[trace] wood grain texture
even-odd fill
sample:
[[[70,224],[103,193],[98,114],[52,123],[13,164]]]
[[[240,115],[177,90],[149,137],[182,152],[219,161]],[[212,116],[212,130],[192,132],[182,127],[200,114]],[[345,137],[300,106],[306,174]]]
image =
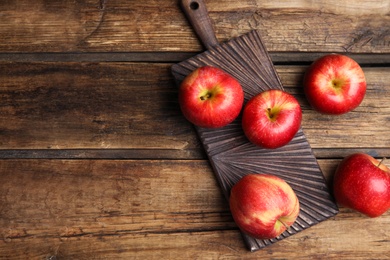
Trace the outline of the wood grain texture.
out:
[[[295,95],[299,101],[304,112],[304,118],[302,123],[304,131],[308,138],[312,148],[357,148],[364,149],[370,147],[384,148],[390,144],[390,140],[383,139],[388,131],[387,125],[390,121],[389,115],[390,111],[390,107],[385,100],[390,96],[390,85],[387,79],[384,78],[390,71],[389,67],[377,68],[363,68],[367,82],[367,91],[364,99],[358,108],[351,112],[340,116],[332,116],[319,114],[310,107],[304,95],[302,87],[302,78],[307,67],[284,67],[285,71],[281,75],[283,83],[291,93]],[[292,79],[296,80],[290,81]]]
[[[182,116],[177,99],[177,89],[170,71],[171,64],[145,63],[121,63],[31,62],[27,63],[11,62],[0,62],[0,98],[0,149],[14,149],[16,152],[21,149],[49,149],[47,156],[61,158],[65,156],[92,158],[103,152],[95,151],[76,152],[83,149],[109,149],[106,159],[116,156],[128,158],[176,158],[204,158],[203,149],[192,126]],[[277,71],[286,90],[298,98],[303,110],[302,128],[317,156],[338,157],[346,154],[342,149],[364,150],[375,156],[390,156],[388,148],[390,137],[387,133],[389,120],[390,107],[387,99],[390,95],[390,70],[386,67],[365,67],[364,71],[367,79],[367,93],[360,107],[351,113],[336,117],[322,115],[312,110],[304,97],[301,81],[307,66],[276,66]],[[56,149],[68,149],[63,154]],[[127,152],[120,149],[132,149]]]
[[[37,238],[31,241],[17,239],[13,242],[9,243],[0,242],[0,247],[8,259],[19,259],[29,255],[31,259],[48,259],[56,257],[58,259],[172,259],[256,259],[260,258],[271,259],[369,259],[387,260],[390,256],[386,242],[365,239],[367,232],[374,231],[370,228],[366,231],[360,230],[356,232],[347,232],[339,227],[355,230],[355,226],[351,224],[351,219],[347,220],[326,222],[314,227],[309,234],[300,234],[290,239],[274,245],[269,250],[252,253],[247,252],[242,244],[237,243],[241,238],[239,232],[234,230],[162,234],[157,233],[148,235],[128,234],[108,236],[101,235],[95,236],[86,236],[62,238]],[[389,224],[388,219],[375,220],[371,221],[358,217],[353,219],[360,225],[374,225]],[[329,236],[329,230],[334,230],[334,235],[338,235],[338,240],[335,244],[333,236]],[[195,250],[194,247],[201,247],[203,250]],[[16,246],[17,251],[10,246]],[[348,213],[344,217],[349,217]]]
[[[219,43],[214,30],[212,21],[210,18],[205,2],[202,0],[192,1],[194,0],[179,0],[181,8],[201,42],[206,49],[210,49],[210,48],[218,45]]]
[[[0,245],[0,259],[41,259],[51,257],[81,259],[91,258],[108,259],[113,258],[130,259],[175,259],[185,256],[191,258],[217,258],[222,256],[230,259],[283,258],[339,259],[343,257],[385,259],[389,257],[388,246],[390,213],[376,219],[369,219],[356,212],[343,208],[337,216],[255,253],[249,253],[245,248],[238,230],[230,214],[228,205],[223,196],[207,160],[26,160],[0,160]],[[340,160],[319,160],[319,164],[329,186],[336,167]],[[375,231],[375,237],[368,234]]]
[[[249,253],[236,226],[194,128],[182,117],[177,101],[177,90],[170,72],[171,65],[200,53],[203,48],[181,10],[178,0],[142,1],[112,0],[16,0],[1,0],[0,6],[0,259],[281,259],[389,259],[389,212],[377,219],[369,219],[354,211],[343,208],[337,216],[281,241],[255,253]],[[205,0],[219,41],[224,42],[253,30],[260,30],[285,89],[298,98],[304,112],[302,128],[312,147],[328,185],[341,158],[353,152],[362,151],[377,157],[390,157],[390,138],[386,127],[389,122],[390,71],[389,6],[388,1],[300,0],[271,1],[267,0]],[[315,59],[329,52],[344,52],[363,64],[368,83],[368,91],[362,105],[352,113],[339,117],[323,116],[310,109],[301,89],[301,80],[307,65]]]
[[[143,1],[134,1],[130,3],[125,0],[108,1],[98,0],[72,1],[17,0],[19,1],[1,1],[0,6],[1,13],[0,26],[0,52],[77,52],[81,51],[98,52],[122,52],[201,51],[202,47],[180,9],[177,0]],[[351,2],[345,1],[292,1],[292,0],[280,2],[259,0],[251,1],[217,0],[206,1],[219,41],[226,41],[255,29],[260,29],[269,51],[336,52],[375,53],[390,53],[390,33],[388,28],[390,7],[388,1],[360,0]]]
[[[188,124],[177,128],[183,121],[177,102],[177,91],[169,71],[169,67],[165,65],[136,64],[124,64],[67,63],[57,64],[45,63],[23,64],[4,63],[1,72],[1,130],[0,145],[2,149],[21,148],[59,149],[88,147],[93,148],[129,148],[184,149],[188,146],[197,147],[197,137],[190,137],[187,132],[194,132]],[[25,140],[19,140],[23,135]]]
[[[286,238],[334,216],[338,213],[338,209],[325,184],[322,173],[319,168],[318,164],[304,133],[300,129],[293,139],[286,145],[277,149],[263,149],[252,144],[244,135],[241,124],[241,118],[239,117],[231,123],[223,128],[211,129],[196,127],[198,134],[207,154],[217,179],[227,200],[230,196],[230,190],[242,177],[250,173],[270,173],[284,179],[294,190],[300,202],[300,212],[296,221],[290,228],[274,239],[254,239],[243,232],[243,237],[247,247],[251,251],[256,251]],[[187,60],[172,66],[172,72],[179,86],[184,78],[197,68],[204,66],[212,66],[220,68],[234,77],[240,82],[245,96],[245,102],[261,92],[272,89],[284,89],[279,77],[261,38],[259,31],[253,31],[242,36],[235,38],[228,42],[212,47],[207,51]]]

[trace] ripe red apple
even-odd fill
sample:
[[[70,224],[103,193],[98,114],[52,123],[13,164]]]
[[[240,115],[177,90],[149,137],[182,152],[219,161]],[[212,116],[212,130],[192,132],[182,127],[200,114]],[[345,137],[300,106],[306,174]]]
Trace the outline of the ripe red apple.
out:
[[[299,130],[302,118],[302,113],[301,108],[297,100],[291,95],[281,90],[267,90],[255,96],[246,103],[243,113],[242,124],[245,136],[253,143],[261,147],[271,149],[277,148],[285,145],[291,141],[297,132]]]
[[[326,114],[340,115],[348,112],[354,109],[360,105],[366,93],[366,81],[364,73],[358,63],[349,57],[337,54],[330,54],[322,57],[313,62],[306,72],[304,78],[303,84],[306,97],[312,107],[319,112]]]
[[[339,165],[334,176],[334,195],[337,202],[341,205],[358,211],[370,217],[378,217],[387,211],[390,207],[390,169],[384,164],[380,162],[371,156],[363,153],[355,153],[344,158]]]
[[[187,119],[195,125],[207,128],[219,128],[227,125],[236,119],[240,112],[244,101],[244,95],[243,90],[239,82],[232,76],[221,69],[209,66],[205,66],[197,69],[190,73],[182,82],[179,89],[179,102],[182,112]]]
[[[294,223],[299,213],[299,201],[293,189],[282,179],[276,176],[267,174],[249,174],[240,179],[232,188],[229,200],[232,215],[238,227],[245,233],[257,239],[270,239],[278,236]]]

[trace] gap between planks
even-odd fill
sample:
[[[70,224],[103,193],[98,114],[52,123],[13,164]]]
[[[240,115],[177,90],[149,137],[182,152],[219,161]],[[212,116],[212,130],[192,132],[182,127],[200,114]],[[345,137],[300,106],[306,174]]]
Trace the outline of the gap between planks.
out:
[[[154,160],[206,160],[207,158],[205,152],[201,149],[180,150],[168,149],[2,149],[0,152],[0,159],[104,159],[127,160],[131,159]],[[371,147],[369,148],[312,148],[314,154],[317,159],[339,159],[353,153],[360,152],[366,153],[378,159],[390,156],[390,148],[377,148]]]
[[[101,52],[79,53],[59,53],[0,53],[0,61],[15,62],[159,62],[176,63],[190,58],[198,54],[194,52],[117,52],[109,53]],[[270,53],[270,55],[273,62],[281,64],[308,64],[320,57],[330,53],[319,53],[285,52]],[[390,53],[378,54],[369,53],[365,54],[355,53],[341,53],[354,59],[363,66],[369,65],[378,66],[390,66]]]

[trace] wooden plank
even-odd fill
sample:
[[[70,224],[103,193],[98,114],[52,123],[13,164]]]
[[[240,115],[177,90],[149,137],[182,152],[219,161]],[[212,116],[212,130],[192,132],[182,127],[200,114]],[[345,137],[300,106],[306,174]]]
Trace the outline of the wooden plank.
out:
[[[386,125],[390,122],[390,105],[385,101],[390,94],[390,89],[386,74],[390,71],[389,67],[377,68],[363,68],[367,82],[367,91],[364,99],[360,106],[353,111],[340,116],[322,115],[312,109],[309,105],[303,93],[302,88],[295,86],[301,86],[301,79],[307,67],[292,67],[286,68],[282,74],[284,84],[294,88],[286,88],[297,96],[304,111],[304,115],[302,125],[305,133],[310,142],[312,148],[330,148],[334,149],[341,148],[346,148],[350,149],[355,148],[385,148],[389,146],[390,141],[383,137],[387,135],[388,129]],[[290,73],[297,76],[292,82],[288,81],[295,78]],[[284,78],[287,74],[289,79]]]
[[[0,154],[4,158],[19,154],[21,158],[45,157],[45,149],[47,158],[91,158],[95,156],[102,158],[112,158],[115,154],[122,158],[205,158],[203,150],[192,126],[182,116],[177,99],[177,89],[170,72],[171,64],[157,63],[108,63],[38,62],[26,63],[0,62],[0,69],[0,132]],[[362,105],[353,112],[340,116],[325,116],[311,110],[303,94],[301,83],[306,66],[277,66],[277,70],[287,91],[295,95],[303,108],[303,129],[314,151],[327,156],[334,157],[347,153],[341,149],[361,149],[370,150],[374,155],[389,156],[390,137],[387,133],[386,122],[389,122],[390,107],[388,101],[390,76],[388,67],[364,67],[368,83],[368,90]],[[108,149],[105,155],[94,149]],[[11,150],[7,157],[6,150]]]
[[[128,161],[110,160],[11,160],[0,161],[2,183],[0,189],[1,197],[1,233],[4,238],[55,236],[72,236],[88,234],[126,232],[145,234],[156,232],[172,232],[176,230],[202,230],[204,225],[203,220],[208,219],[210,229],[221,229],[233,226],[227,207],[207,161],[192,161],[160,160],[152,161],[132,160]],[[226,219],[213,224],[213,219]]]
[[[55,256],[59,258],[91,258],[98,259],[114,257],[149,259],[159,258],[174,259],[185,256],[191,259],[224,256],[231,258],[271,257],[276,258],[315,258],[338,259],[343,256],[379,259],[389,258],[388,244],[389,238],[390,211],[377,219],[369,219],[356,212],[343,208],[337,216],[300,233],[253,254],[248,252],[230,215],[228,207],[207,161],[173,160],[0,160],[0,172],[2,181],[0,187],[0,259],[40,259]],[[339,160],[320,160],[319,164],[329,185]]]
[[[330,195],[322,177],[317,161],[307,140],[300,127],[295,136],[290,142],[280,149],[271,150],[260,149],[249,142],[242,131],[241,118],[238,119],[221,129],[208,129],[196,127],[197,133],[204,147],[215,174],[226,198],[229,198],[230,191],[234,184],[249,171],[260,172],[264,170],[271,171],[277,176],[287,178],[289,183],[296,190],[302,212],[308,211],[312,213],[306,218],[298,215],[296,223],[291,226],[291,232],[284,232],[279,239],[283,239],[332,217],[338,213],[338,209]],[[225,44],[218,45],[210,22],[198,23],[197,19],[206,22],[209,18],[204,2],[199,1],[199,10],[192,10],[190,1],[182,1],[182,5],[187,5],[186,14],[202,41],[209,51],[172,66],[172,73],[178,85],[195,69],[207,65],[221,68],[240,81],[244,94],[245,101],[248,101],[262,91],[273,89],[284,90],[280,79],[257,30],[252,31]],[[275,242],[277,240],[255,239],[243,233],[243,237],[246,245],[250,251],[257,251]],[[309,200],[315,196],[319,200],[314,203]],[[307,174],[311,175],[312,180],[305,183],[308,179]],[[302,172],[300,168],[307,169]]]
[[[161,52],[172,51],[199,52],[202,47],[182,13],[177,2],[172,0],[128,2],[124,0],[108,1],[103,0],[71,1],[17,0],[19,1],[1,1],[0,6],[1,10],[0,31],[0,52],[123,52]],[[377,53],[390,53],[388,25],[390,21],[388,3],[384,1],[367,0],[345,1],[328,0],[314,1],[299,1],[289,0],[282,3],[269,0],[241,1],[228,0],[218,1],[210,0],[206,2],[216,29],[217,37],[222,42],[234,37],[242,35],[254,29],[260,29],[269,51],[330,52]]]
[[[28,148],[51,149],[105,148],[178,149],[194,148],[199,146],[198,142],[191,125],[184,121],[177,103],[177,89],[169,71],[170,65],[141,63],[13,63],[2,63],[0,75],[2,79],[1,83],[0,134],[0,148],[5,149],[15,148],[20,149]]]
[[[306,232],[277,243],[269,248],[253,253],[246,251],[241,242],[241,237],[238,231],[211,231],[196,233],[149,234],[145,235],[130,234],[105,236],[104,235],[63,238],[51,238],[17,239],[13,242],[7,242],[0,241],[1,254],[8,259],[19,259],[27,257],[34,259],[121,259],[219,259],[222,255],[224,259],[256,259],[260,258],[271,259],[373,259],[384,260],[390,257],[386,242],[373,239],[367,239],[367,233],[378,230],[372,229],[372,225],[390,225],[388,219],[376,220],[356,219],[355,224],[370,226],[365,231],[346,232],[345,229],[356,230],[356,226],[350,220],[325,222],[313,227]],[[328,231],[332,229],[332,234]]]

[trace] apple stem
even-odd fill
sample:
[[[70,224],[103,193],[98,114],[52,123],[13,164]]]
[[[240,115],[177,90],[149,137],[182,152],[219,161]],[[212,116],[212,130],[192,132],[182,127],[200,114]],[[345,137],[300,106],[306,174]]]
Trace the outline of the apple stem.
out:
[[[377,166],[377,167],[381,167],[380,166],[384,161],[385,160],[387,159],[384,157],[383,157]]]
[[[274,116],[271,111],[271,108],[267,108],[268,112],[269,119],[270,117],[272,119]]]
[[[200,97],[201,100],[203,101],[210,98],[212,96],[210,95],[212,94],[208,93],[205,95]]]
[[[285,230],[289,229],[289,226],[283,222],[284,221],[279,220],[280,223],[282,223],[282,225],[287,229]]]

